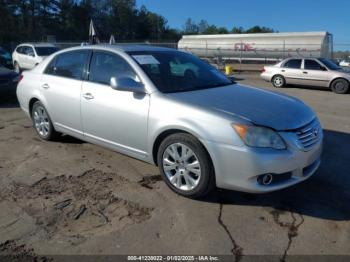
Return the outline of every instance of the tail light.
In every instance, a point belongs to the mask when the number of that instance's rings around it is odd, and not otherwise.
[[[267,72],[266,71],[266,69],[264,67],[261,71],[261,73]]]

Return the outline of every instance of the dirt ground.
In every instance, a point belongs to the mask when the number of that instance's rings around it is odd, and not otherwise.
[[[29,120],[18,107],[15,98],[1,93],[0,112],[0,256],[13,255],[18,258],[40,261],[56,260],[53,255],[171,254],[184,255],[195,254],[232,255],[232,259],[244,261],[247,255],[272,255],[276,261],[284,261],[296,255],[350,255],[350,95],[338,95],[322,90],[290,87],[276,90],[268,83],[261,81],[257,74],[236,74],[237,82],[287,93],[300,98],[312,107],[318,115],[325,130],[324,152],[320,169],[308,181],[288,189],[264,195],[253,195],[230,191],[218,190],[203,200],[191,200],[178,196],[170,191],[162,181],[157,168],[136,160],[88,143],[66,136],[55,142],[44,142],[38,138]]]

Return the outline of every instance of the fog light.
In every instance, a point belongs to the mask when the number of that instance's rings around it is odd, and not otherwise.
[[[262,185],[266,186],[270,185],[273,181],[273,175],[271,174],[263,174],[265,175],[260,175],[257,179],[258,183]]]

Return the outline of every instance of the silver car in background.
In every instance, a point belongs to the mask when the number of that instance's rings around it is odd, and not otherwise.
[[[348,92],[350,87],[350,71],[347,71],[330,60],[323,58],[288,58],[277,64],[272,66],[265,66],[260,76],[266,81],[271,82],[276,87],[282,87],[289,84],[298,85],[320,87],[325,87],[330,89],[334,92],[340,94],[344,94]]]
[[[255,193],[264,193],[288,187],[309,178],[319,168],[323,136],[322,129],[314,112],[301,101],[295,98],[265,90],[234,84],[219,71],[192,55],[171,49],[146,46],[111,46],[96,45],[67,49],[52,55],[32,70],[24,72],[17,89],[17,95],[22,109],[30,117],[39,136],[45,140],[55,139],[61,132],[92,143],[97,144],[138,159],[157,165],[164,180],[171,189],[181,195],[192,197],[201,197],[215,187]]]

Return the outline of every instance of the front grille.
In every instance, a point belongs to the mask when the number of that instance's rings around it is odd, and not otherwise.
[[[318,120],[316,119],[312,121],[312,122],[301,128],[296,131],[296,134],[298,138],[298,144],[300,148],[306,151],[310,150],[316,143],[322,139],[322,129]]]

